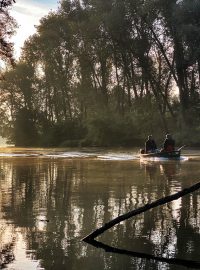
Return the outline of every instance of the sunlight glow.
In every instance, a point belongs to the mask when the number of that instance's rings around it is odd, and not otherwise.
[[[14,50],[15,50],[14,54],[15,58],[20,58],[21,48],[23,46],[24,42],[29,36],[35,34],[36,30],[35,26],[38,25],[41,18],[46,15],[51,11],[52,11],[56,10],[57,6],[57,5],[56,1],[43,1],[43,3],[35,1],[30,1],[20,0],[22,1],[17,1],[13,6],[13,7],[10,11],[11,16],[13,16],[17,22],[19,26],[17,30],[15,35],[13,36],[11,41],[14,42]]]

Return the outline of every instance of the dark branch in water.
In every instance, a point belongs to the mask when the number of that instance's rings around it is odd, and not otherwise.
[[[125,214],[121,215],[105,224],[101,227],[94,231],[82,240],[87,242],[95,238],[107,230],[119,223],[125,220],[142,213],[147,211],[158,206],[165,204],[174,200],[176,200],[182,197],[199,189],[200,187],[200,182],[198,182],[198,183],[188,188],[182,190],[172,195],[167,196],[163,198],[157,200],[151,203],[149,203],[137,209],[131,211]]]
[[[159,262],[164,262],[164,263],[180,265],[186,267],[194,268],[195,269],[200,269],[200,261],[187,260],[174,258],[168,258],[160,257],[145,253],[140,252],[136,252],[123,249],[116,248],[95,240],[93,239],[94,240],[89,240],[89,242],[87,242],[97,248],[101,248],[105,250],[106,252],[110,252],[119,254],[126,255],[133,257],[142,258],[149,260],[153,260]]]
[[[172,264],[176,264],[194,268],[200,269],[200,262],[196,261],[192,261],[172,258],[170,259],[161,257],[157,257],[149,254],[137,252],[129,251],[112,247],[102,243],[95,240],[94,239],[101,234],[115,225],[125,220],[149,210],[156,207],[178,199],[182,197],[199,189],[200,187],[200,182],[198,182],[198,183],[188,188],[182,190],[176,193],[157,200],[151,203],[144,205],[144,206],[137,209],[131,211],[125,214],[121,215],[105,224],[101,227],[94,231],[82,240],[98,248],[102,248],[107,252],[112,252],[121,254],[125,254],[131,256],[143,258],[150,260],[152,260],[169,263]]]

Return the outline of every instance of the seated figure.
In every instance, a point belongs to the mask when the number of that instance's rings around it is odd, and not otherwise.
[[[148,139],[145,143],[145,153],[151,153],[156,152],[157,146],[151,134],[150,136],[149,134]]]
[[[170,134],[167,134],[163,145],[163,151],[168,152],[176,151],[175,150],[175,141]]]

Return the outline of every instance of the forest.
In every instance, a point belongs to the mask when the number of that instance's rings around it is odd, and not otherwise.
[[[12,18],[4,24],[4,31],[0,30],[0,57],[6,64],[0,71],[0,135],[16,146],[55,147],[80,146],[140,146],[150,133],[158,141],[162,141],[166,133],[172,133],[178,143],[193,146],[200,146],[199,136],[200,132],[200,0],[81,0],[61,0],[58,7],[57,11],[50,13],[41,19],[35,34],[25,41],[20,59],[16,60],[12,59],[12,48],[2,42],[3,38],[14,31],[16,25]],[[1,14],[5,11],[5,7],[1,7]],[[4,52],[3,45],[7,46]]]

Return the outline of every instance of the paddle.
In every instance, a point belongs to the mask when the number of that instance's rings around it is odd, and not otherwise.
[[[176,150],[179,151],[187,145],[185,145],[181,146],[181,147]]]

